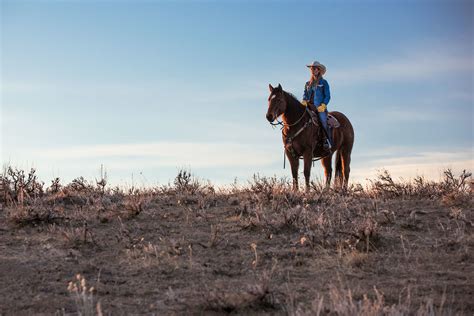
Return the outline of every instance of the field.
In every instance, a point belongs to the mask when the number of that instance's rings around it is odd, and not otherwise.
[[[366,187],[354,184],[346,191],[327,189],[315,182],[309,193],[291,191],[287,180],[254,176],[247,185],[217,189],[182,169],[172,184],[154,188],[110,188],[105,178],[92,182],[80,178],[63,185],[57,178],[46,186],[36,178],[34,170],[27,172],[10,168],[4,171],[0,183],[0,315],[56,314],[61,315],[112,315],[131,314],[164,315],[192,314],[343,315],[474,315],[474,220],[471,176],[467,171],[458,176],[447,170],[443,181],[433,182],[420,178],[403,181],[395,181],[388,172],[383,172]]]

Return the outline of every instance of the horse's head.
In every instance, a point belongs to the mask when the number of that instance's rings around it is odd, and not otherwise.
[[[271,122],[275,121],[278,117],[286,111],[287,104],[281,84],[274,88],[270,83],[269,85],[270,94],[268,98],[268,110],[266,115],[267,121]]]

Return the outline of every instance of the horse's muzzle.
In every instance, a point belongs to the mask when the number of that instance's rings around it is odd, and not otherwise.
[[[274,118],[272,114],[268,113],[266,115],[267,120],[271,123],[274,121]]]

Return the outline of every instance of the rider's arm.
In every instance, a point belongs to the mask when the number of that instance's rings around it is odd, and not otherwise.
[[[322,103],[326,104],[326,106],[329,102],[331,97],[330,96],[330,90],[328,82],[325,80],[323,81],[324,95],[324,99]]]

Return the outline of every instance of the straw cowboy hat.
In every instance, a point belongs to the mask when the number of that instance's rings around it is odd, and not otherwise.
[[[308,65],[305,66],[310,67],[316,67],[320,69],[321,75],[324,75],[326,71],[326,67],[322,64],[317,61],[314,61],[314,62]]]

